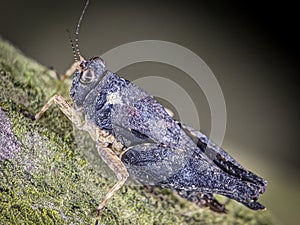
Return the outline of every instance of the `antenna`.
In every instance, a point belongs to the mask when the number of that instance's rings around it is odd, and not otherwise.
[[[77,53],[78,58],[76,57],[77,60],[79,57],[79,61],[81,59],[81,55],[80,53],[78,41],[79,39],[79,31],[82,20],[86,10],[89,4],[89,0],[87,0],[85,4],[84,9],[82,11],[80,18],[79,18],[75,34],[75,48],[73,49],[73,53],[74,51],[76,55]],[[70,43],[74,46],[72,42]]]
[[[73,53],[74,58],[75,62],[77,62],[81,59],[78,59],[77,55],[73,41],[72,37],[71,36],[70,32],[67,28],[66,31],[68,34],[69,42],[70,42]]]

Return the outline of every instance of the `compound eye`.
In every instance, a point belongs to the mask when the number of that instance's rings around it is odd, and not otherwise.
[[[80,82],[84,84],[88,84],[92,82],[94,80],[95,76],[94,71],[88,69],[88,70],[83,71],[81,74],[80,78]]]

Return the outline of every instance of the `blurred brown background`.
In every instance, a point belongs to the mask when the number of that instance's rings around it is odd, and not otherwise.
[[[280,224],[296,224],[300,219],[298,207],[300,185],[299,178],[299,159],[298,141],[300,137],[298,115],[300,114],[299,103],[299,36],[296,31],[299,27],[299,17],[296,13],[296,6],[287,1],[280,3],[270,2],[263,5],[257,1],[245,4],[212,2],[208,4],[200,1],[196,3],[183,1],[109,1],[91,0],[81,28],[80,45],[82,54],[88,58],[95,55],[100,55],[113,48],[132,41],[155,39],[177,43],[191,50],[201,57],[211,69],[220,83],[227,104],[227,128],[223,147],[245,166],[268,180],[268,189],[261,202],[274,214]],[[66,28],[73,31],[85,1],[65,1],[1,0],[0,35],[15,44],[27,55],[47,66],[52,66],[60,73],[66,70],[73,61],[72,51],[67,37]],[[118,72],[123,76],[132,80],[140,76],[161,74],[175,72],[187,77],[187,75],[170,67],[154,63],[134,64]],[[198,100],[197,105],[200,115],[201,130],[207,133],[210,128],[210,114],[207,102],[201,90],[194,88],[188,92]],[[191,81],[187,78],[182,80]]]

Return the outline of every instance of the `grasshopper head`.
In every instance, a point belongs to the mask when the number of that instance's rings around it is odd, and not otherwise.
[[[102,78],[104,74],[105,70],[105,66],[104,62],[100,57],[96,56],[86,61],[84,60],[81,61],[80,65],[76,68],[74,76],[70,93],[71,97],[73,100],[74,106],[73,104],[74,109],[80,111],[81,109],[86,96],[95,88]]]

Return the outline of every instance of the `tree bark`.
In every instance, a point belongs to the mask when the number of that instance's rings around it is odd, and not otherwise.
[[[23,55],[23,54],[9,43],[0,38],[0,184],[0,224],[89,224],[93,223],[98,204],[116,180],[99,158],[92,143],[84,133],[79,133],[60,111],[57,107],[51,107],[39,121],[34,121],[32,116],[36,114],[52,95],[58,93],[68,98],[71,80],[61,83],[54,72]],[[191,203],[184,201],[167,190],[156,190],[159,195],[148,192],[141,187],[128,184],[121,189],[108,203],[101,213],[100,224],[260,224],[273,224],[274,220],[268,211],[252,211],[234,201],[230,201],[226,207],[230,211],[226,214],[218,214],[206,209],[201,209]],[[226,198],[218,198],[223,202]]]

